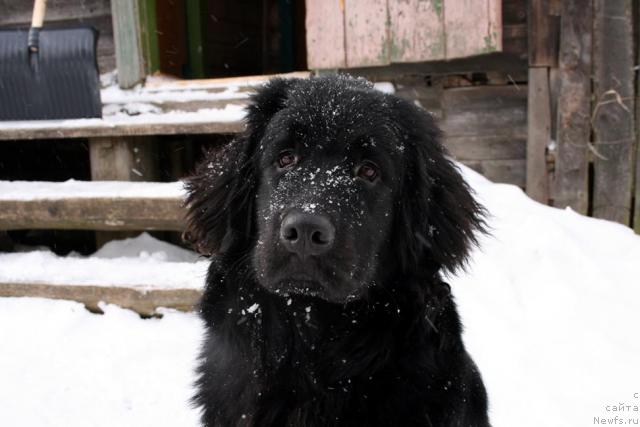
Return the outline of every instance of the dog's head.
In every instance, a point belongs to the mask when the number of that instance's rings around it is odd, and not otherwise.
[[[274,79],[255,94],[248,109],[246,132],[220,151],[211,153],[188,182],[188,236],[204,254],[221,253],[234,258],[247,257],[256,279],[265,289],[285,295],[297,293],[342,303],[363,296],[370,286],[382,286],[394,278],[431,275],[441,268],[452,271],[464,264],[476,230],[482,229],[482,209],[474,200],[455,166],[447,157],[439,141],[440,133],[431,116],[411,103],[377,91],[367,81],[346,77],[326,77],[307,79]]]

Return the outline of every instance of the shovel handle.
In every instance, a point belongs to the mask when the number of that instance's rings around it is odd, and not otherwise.
[[[46,10],[46,6],[47,0],[34,0],[34,4],[31,27],[40,28],[42,27]]]
[[[39,32],[43,25],[44,18],[46,10],[46,0],[35,0],[34,4],[31,27],[29,31],[28,38],[28,47],[31,52],[37,52],[39,49]]]

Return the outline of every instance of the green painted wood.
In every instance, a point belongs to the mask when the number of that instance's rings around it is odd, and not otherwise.
[[[203,4],[201,0],[188,0],[185,5],[186,9],[187,31],[188,63],[188,78],[205,78],[205,67],[203,53],[203,33],[202,20]]]
[[[121,88],[129,88],[142,81],[145,75],[140,26],[139,0],[112,0],[111,5],[116,56],[116,61],[118,72],[118,83]]]
[[[141,0],[140,5],[140,24],[142,40],[142,47],[145,60],[146,74],[152,74],[160,68],[159,51],[157,33],[156,0]]]

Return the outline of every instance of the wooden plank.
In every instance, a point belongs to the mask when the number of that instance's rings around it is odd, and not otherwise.
[[[387,4],[387,0],[347,0],[345,4],[345,15],[346,61],[347,67],[358,67],[380,65],[385,65],[390,63],[389,41],[388,36],[389,28]]]
[[[93,119],[79,120],[74,122],[73,126],[66,125],[62,128],[60,121],[50,121],[30,122],[25,126],[25,122],[5,122],[0,129],[0,140],[26,140],[49,139],[80,138],[108,137],[158,135],[195,134],[232,134],[241,132],[244,128],[244,123],[240,120],[224,122],[206,121],[207,117],[203,117],[201,121],[192,121],[178,122],[170,117],[162,124],[162,115],[158,115],[157,122],[148,123],[138,122],[129,122],[115,123],[105,120]]]
[[[640,234],[640,70],[637,71],[636,94],[636,120],[635,124],[636,128],[636,139],[635,190],[634,218],[633,223],[634,229],[636,233]],[[640,25],[640,7],[636,7],[636,41],[637,57],[640,62],[640,31],[637,26]]]
[[[550,6],[551,0],[528,0],[528,12],[529,20],[528,29],[529,65],[535,67],[556,67],[557,65],[559,26],[559,17],[550,15]]]
[[[205,64],[203,36],[202,15],[207,12],[203,6],[205,4],[200,0],[192,0],[187,2],[184,6],[186,9],[186,24],[189,68],[190,74],[186,77],[193,78],[205,78]]]
[[[478,136],[483,135],[526,136],[527,104],[527,92],[526,87],[516,87],[512,85],[506,86],[478,86],[446,89],[443,94],[442,106],[443,110],[443,119],[440,124],[447,136]]]
[[[498,52],[479,56],[440,61],[434,61],[414,63],[393,63],[387,66],[352,68],[345,70],[351,74],[379,80],[396,78],[400,75],[445,75],[461,73],[497,71],[505,73],[522,73],[526,75],[528,70],[527,52],[524,48],[521,52],[509,53]],[[526,37],[524,37],[524,45],[526,48]]]
[[[140,10],[141,45],[145,60],[145,67],[148,74],[152,74],[159,70],[160,66],[160,56],[157,31],[157,19],[156,0],[140,0],[139,4]]]
[[[525,171],[527,162],[523,159],[512,159],[510,160],[492,160],[470,161],[462,161],[462,163],[480,173],[490,180],[497,183],[504,183],[514,185],[523,188],[525,187],[526,175]]]
[[[502,41],[502,0],[444,0],[444,14],[446,38],[446,58],[450,59],[502,51]]]
[[[633,178],[632,160],[635,140],[634,127],[634,54],[632,16],[632,2],[628,0],[595,0],[595,8],[593,41],[594,85],[593,129],[595,138],[593,216],[629,225],[630,221]]]
[[[113,21],[116,56],[116,60],[118,72],[118,83],[121,88],[129,88],[142,81],[146,74],[145,71],[141,35],[139,24],[140,13],[138,7],[138,0],[111,0],[111,8]]]
[[[549,202],[548,180],[546,154],[546,150],[551,138],[551,116],[549,70],[545,67],[532,67],[529,72],[528,87],[528,97],[527,144],[526,157],[527,161],[526,174],[526,191],[530,198],[544,204]]]
[[[71,19],[80,20],[84,19],[110,15],[110,0],[48,0],[45,21],[45,25],[52,22]],[[33,9],[33,1],[15,0],[5,0],[0,2],[0,26],[23,24],[29,25],[31,21]]]
[[[179,231],[183,229],[184,215],[181,199],[161,198],[99,198],[76,198],[49,200],[0,200],[0,229],[5,230],[32,229],[63,229],[86,230],[168,230]]]
[[[248,76],[201,79],[191,79],[185,80],[181,79],[173,80],[153,80],[145,82],[145,88],[154,89],[174,89],[178,87],[186,89],[199,89],[214,88],[218,87],[226,90],[231,86],[246,86],[247,88],[259,86],[265,84],[271,79],[276,77],[285,79],[292,78],[309,78],[312,72],[306,71],[298,71],[296,72]]]
[[[126,138],[122,137],[108,138],[90,138],[89,143],[91,174],[92,180],[148,181],[156,181],[159,175],[158,166],[158,159],[152,137],[144,137]],[[111,240],[133,237],[133,233],[119,232],[105,232],[97,231],[96,236],[97,248]]]
[[[164,307],[185,311],[194,311],[201,296],[201,291],[196,289],[145,289],[145,287],[117,287],[97,286],[31,283],[0,283],[0,297],[34,297],[69,300],[81,302],[91,311],[100,313],[99,303],[104,302],[132,310],[144,316],[150,316],[157,315],[157,308]]]
[[[558,74],[560,84],[557,109],[557,151],[555,161],[554,188],[554,205],[561,208],[569,206],[575,211],[586,215],[588,211],[588,153],[588,144],[590,137],[591,56],[592,40],[592,0],[565,0],[562,5],[562,12]]]
[[[446,136],[443,143],[451,155],[458,160],[462,161],[481,160],[504,160],[517,159],[521,160],[526,158],[527,143],[527,139],[525,135],[491,135],[465,136]]]
[[[444,13],[442,1],[408,0],[404,1],[388,1],[390,28],[390,62],[412,62],[445,59],[445,44]]]
[[[155,181],[158,177],[158,158],[154,148],[154,141],[148,137],[114,138],[108,137],[106,138],[92,138],[89,142],[91,173],[92,180],[148,181]]]
[[[344,0],[306,0],[306,31],[307,61],[309,69],[327,69],[345,67],[347,63],[346,59],[344,17]]]

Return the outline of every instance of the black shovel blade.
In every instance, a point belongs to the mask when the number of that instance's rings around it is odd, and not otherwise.
[[[0,120],[44,120],[101,117],[100,86],[96,58],[97,31],[89,27],[42,29],[39,35],[39,52],[29,52],[27,43],[28,29],[0,30]]]

